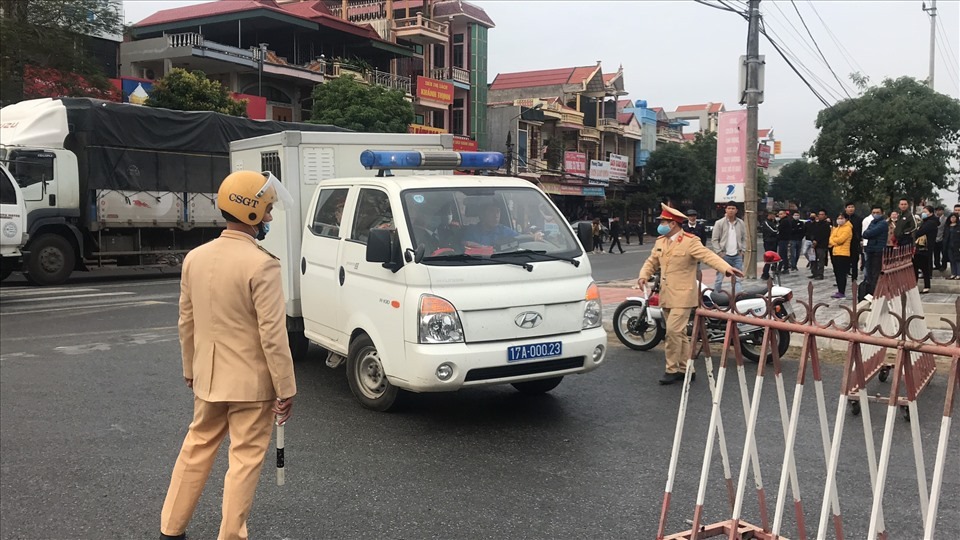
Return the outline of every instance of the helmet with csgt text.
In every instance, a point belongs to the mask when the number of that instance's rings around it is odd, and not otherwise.
[[[217,205],[221,211],[248,225],[257,225],[262,221],[267,211],[268,206],[277,201],[277,192],[275,187],[271,185],[268,178],[263,173],[252,171],[236,171],[227,176],[220,185],[217,198]]]

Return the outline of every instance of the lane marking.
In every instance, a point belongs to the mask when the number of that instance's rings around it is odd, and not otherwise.
[[[84,332],[60,334],[36,336],[38,335],[11,337],[4,337],[2,341],[6,342],[34,340],[59,339],[84,336],[93,336],[117,334],[126,334],[130,333],[131,329],[120,329],[118,330],[110,330],[90,332]],[[163,332],[173,330],[178,330],[178,326],[170,326],[147,328],[137,329],[143,332]]]
[[[92,288],[79,288],[75,289],[67,288],[51,288],[45,289],[39,288],[37,289],[27,289],[8,292],[4,291],[0,291],[0,299],[11,297],[36,296],[45,295],[56,296],[54,295],[65,293],[92,292],[98,291],[98,289]]]
[[[63,296],[52,298],[26,298],[9,300],[2,303],[5,305],[18,303],[41,302],[49,302],[66,300],[71,299],[85,298],[102,297],[109,297],[133,295],[136,293],[130,292],[114,292],[112,293],[99,293]]]
[[[85,310],[97,310],[101,311],[116,308],[133,307],[164,304],[173,305],[172,303],[159,301],[137,301],[135,302],[120,303],[101,305],[92,305],[78,306],[59,308],[50,308],[30,310],[8,310],[0,311],[0,316],[7,315],[16,315],[31,314],[48,313],[68,311]]]

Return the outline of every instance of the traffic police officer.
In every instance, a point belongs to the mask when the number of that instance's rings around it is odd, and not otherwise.
[[[218,238],[191,251],[183,262],[179,308],[179,329],[185,383],[194,391],[194,415],[174,468],[161,515],[161,539],[183,538],[222,441],[230,433],[229,464],[224,483],[220,540],[246,539],[248,515],[272,433],[274,414],[281,425],[290,417],[296,388],[293,365],[285,325],[285,307],[278,259],[261,248],[256,241],[268,232],[274,203],[286,201],[292,209],[292,199],[273,174],[239,170],[226,177],[219,189],[217,203],[227,222],[227,229]]]
[[[662,211],[657,231],[660,235],[639,274],[638,284],[643,288],[654,273],[660,270],[660,302],[666,322],[665,350],[666,362],[665,374],[659,379],[660,384],[670,384],[683,380],[686,371],[690,345],[686,330],[692,309],[698,306],[699,287],[697,282],[696,271],[698,262],[706,263],[727,276],[734,275],[742,278],[744,274],[727,263],[712,251],[704,246],[696,235],[683,232],[682,225],[688,218],[680,212],[662,203]],[[691,381],[696,376],[692,372]]]

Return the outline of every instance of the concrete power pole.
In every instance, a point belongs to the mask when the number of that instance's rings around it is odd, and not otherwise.
[[[759,85],[759,0],[749,0],[749,8],[747,54],[746,99],[747,103],[746,176],[744,188],[744,213],[747,243],[743,270],[747,278],[754,280],[757,276],[757,260],[756,256],[757,236],[757,206],[758,202],[757,191],[758,127]]]
[[[924,5],[923,10],[929,14],[930,18],[930,40],[929,63],[929,79],[928,83],[930,88],[934,89],[935,56],[936,21],[936,17],[937,13],[936,8],[936,0],[932,0],[929,9]]]

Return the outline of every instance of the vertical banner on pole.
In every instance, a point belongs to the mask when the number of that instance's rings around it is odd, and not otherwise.
[[[747,114],[746,109],[719,113],[718,141],[717,148],[715,202],[719,203],[730,202],[744,202],[745,198],[746,160]]]

